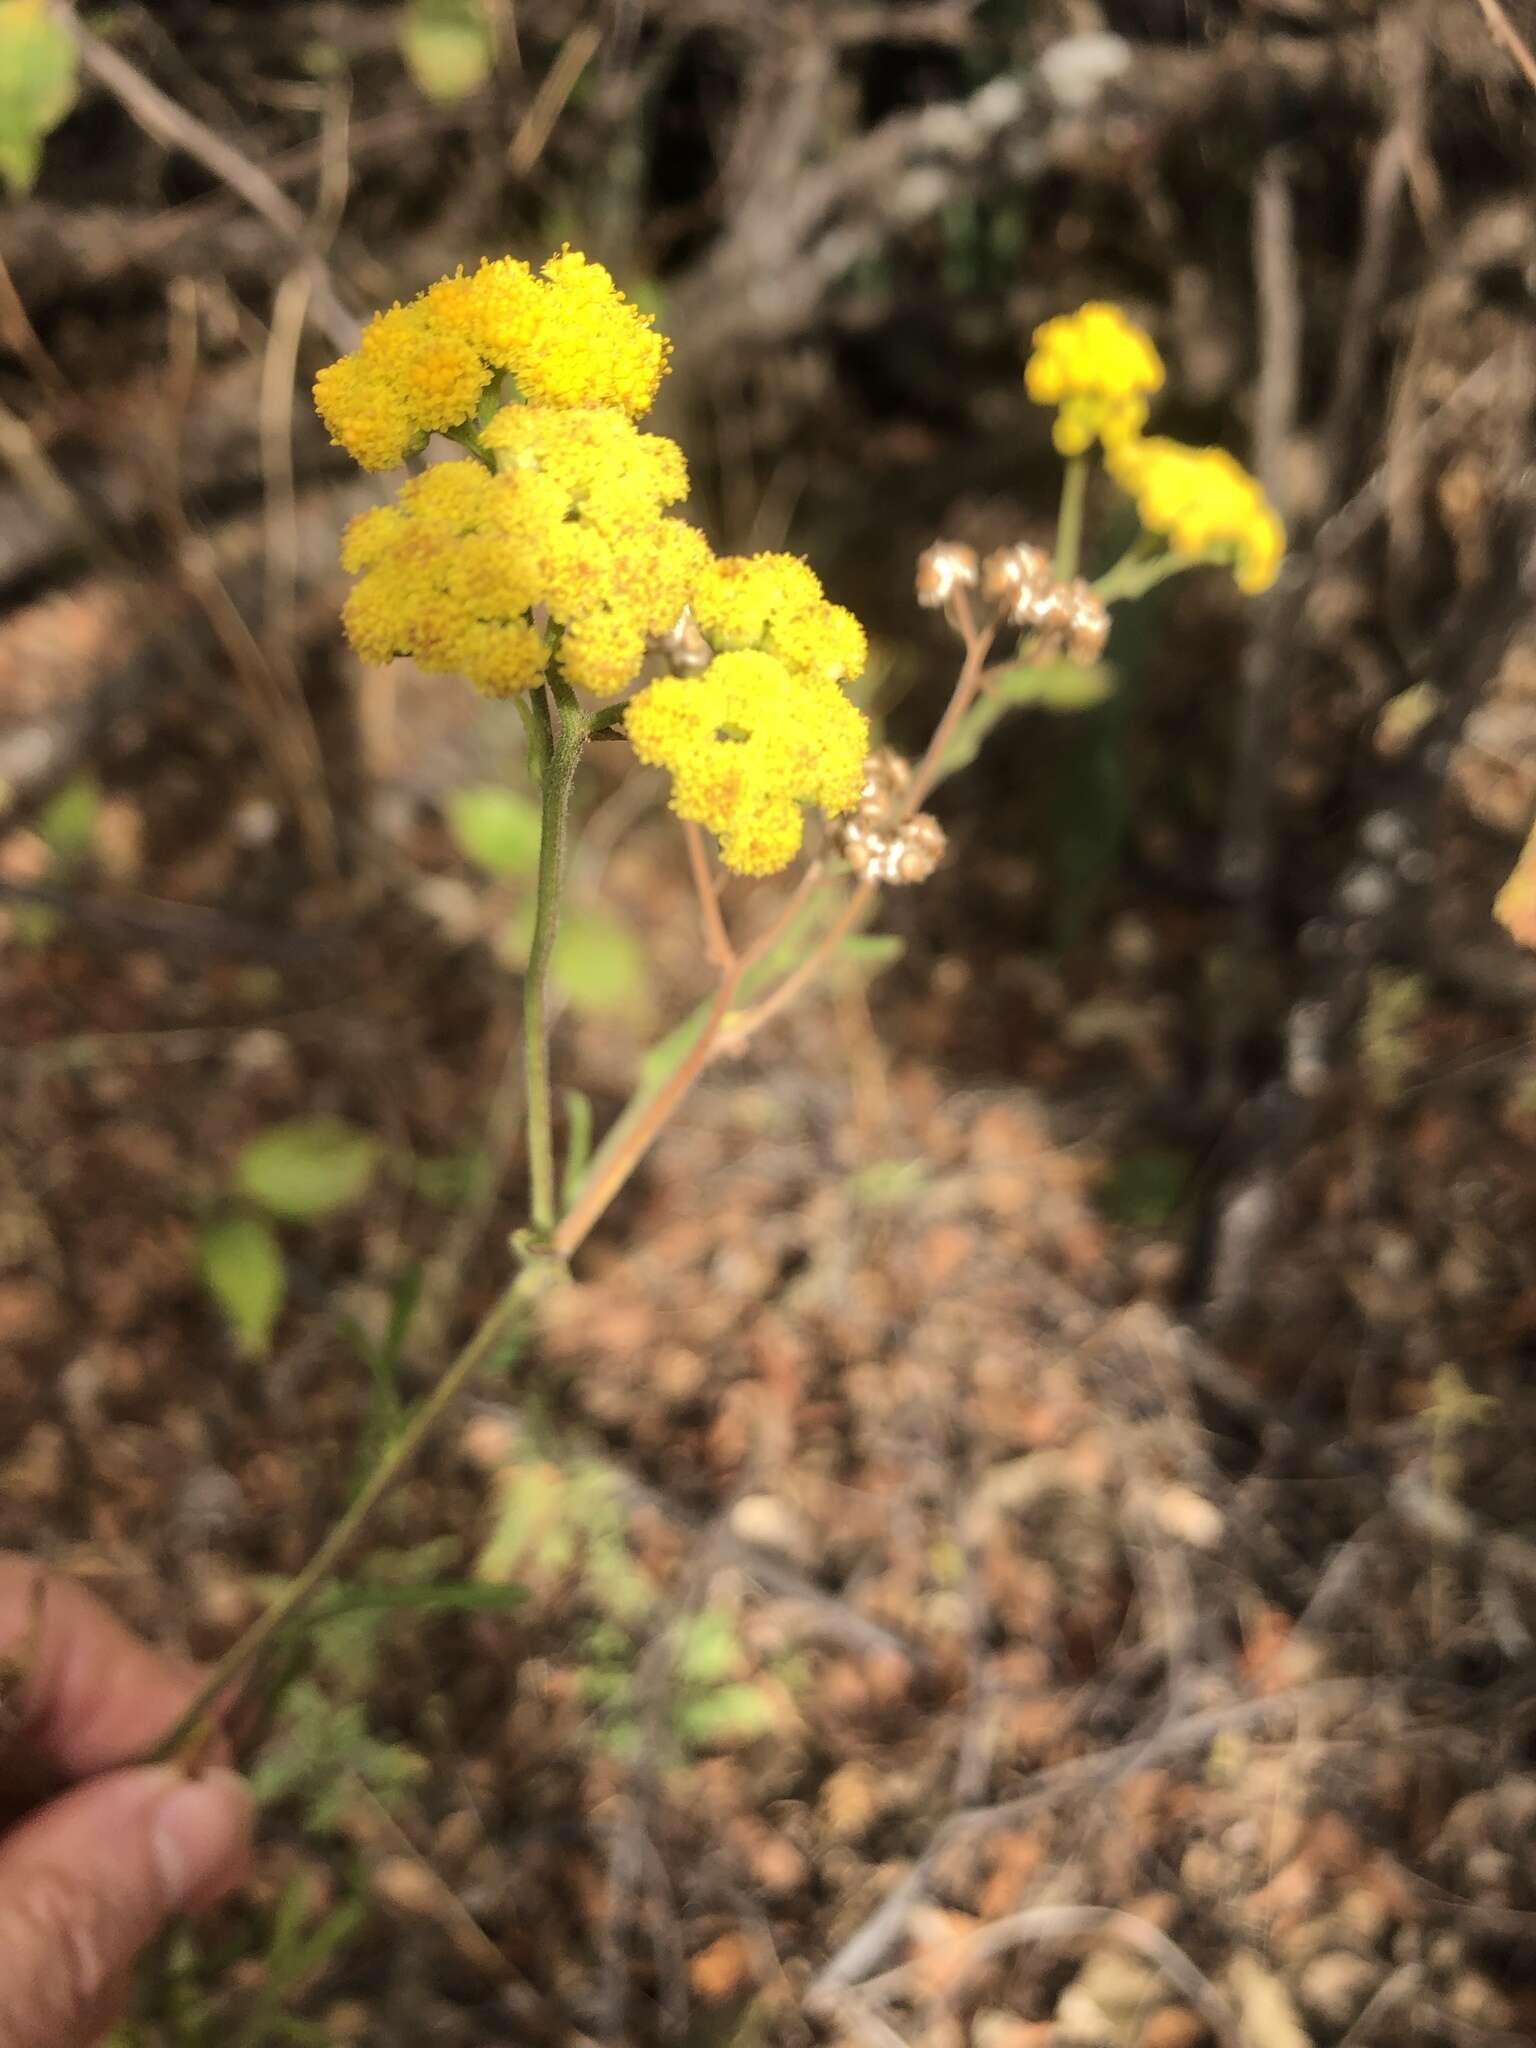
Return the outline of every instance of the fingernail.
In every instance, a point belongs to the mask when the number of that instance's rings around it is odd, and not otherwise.
[[[170,1907],[180,1907],[195,1899],[208,1902],[237,1877],[247,1847],[251,1803],[248,1788],[234,1772],[213,1768],[195,1779],[184,1780],[168,1793],[155,1814],[152,1839],[153,1853]]]

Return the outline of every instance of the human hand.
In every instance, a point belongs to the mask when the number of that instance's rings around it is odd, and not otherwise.
[[[0,1837],[0,2048],[89,2048],[118,2016],[135,1957],[174,1913],[211,1904],[240,1881],[249,1838],[249,1794],[235,1773],[215,1767],[192,1779],[174,1767],[119,1767],[147,1752],[189,1703],[199,1682],[195,1669],[155,1653],[131,1635],[83,1588],[17,1557],[0,1554],[0,1667],[14,1667],[0,1696],[0,1795],[14,1788],[20,1765],[42,1765],[57,1779],[78,1781]]]

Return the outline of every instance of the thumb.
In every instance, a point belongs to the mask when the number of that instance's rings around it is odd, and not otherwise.
[[[211,1771],[194,1780],[169,1767],[125,1770],[76,1786],[0,1843],[0,2048],[87,2048],[113,2018],[121,1983],[138,1953],[172,1914],[188,1906],[210,1903],[240,1879],[248,1840],[250,1799],[242,1782],[229,1771]]]

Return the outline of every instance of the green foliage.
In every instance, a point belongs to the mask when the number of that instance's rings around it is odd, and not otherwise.
[[[369,1729],[364,1705],[337,1702],[310,1679],[298,1679],[284,1693],[281,1723],[250,1775],[256,1797],[265,1804],[281,1803],[297,1807],[307,1832],[322,1835],[336,1833],[360,1786],[390,1811],[427,1772],[425,1761],[406,1746],[379,1740]]]
[[[341,1901],[326,1910],[304,1872],[295,1872],[272,1907],[258,1911],[243,1910],[235,1937],[221,1935],[217,1948],[192,1921],[179,1922],[173,1934],[146,1954],[134,1983],[131,2016],[107,2037],[106,2048],[245,2048],[264,2048],[275,2043],[325,2043],[328,2037],[317,2027],[294,2017],[291,2008],[311,1983],[346,1948],[367,1917],[368,1905],[360,1878],[353,1876]],[[259,1965],[242,1971],[237,1983],[230,1966],[240,1962]]]
[[[81,776],[61,787],[42,808],[35,829],[60,865],[76,862],[90,849],[99,817],[101,801],[99,787],[91,776]]]
[[[477,1563],[477,1577],[495,1583],[518,1577],[547,1582],[577,1572],[605,1616],[629,1621],[647,1612],[655,1598],[650,1582],[630,1555],[623,1500],[612,1472],[598,1461],[578,1458],[562,1465],[531,1453],[508,1464],[500,1476],[496,1522]]]
[[[74,40],[44,0],[0,0],[0,176],[15,196],[31,190],[40,167],[43,140],[69,113],[76,99],[78,58]]]
[[[210,1218],[201,1232],[198,1249],[199,1275],[224,1318],[241,1354],[252,1359],[263,1359],[269,1351],[272,1333],[286,1293],[286,1268],[282,1249],[270,1225],[261,1218],[239,1213],[226,1213]]]
[[[1358,1046],[1367,1084],[1375,1103],[1387,1108],[1399,1101],[1418,1057],[1417,1033],[1427,1007],[1428,991],[1424,976],[1385,968],[1372,969],[1358,1029]]]
[[[485,84],[494,66],[496,50],[494,28],[485,0],[407,0],[401,30],[402,55],[419,89],[434,100],[449,102],[465,98]]]
[[[318,1116],[287,1121],[270,1129],[244,1147],[236,1163],[235,1182],[241,1194],[279,1218],[294,1221],[313,1221],[327,1216],[363,1195],[380,1156],[376,1139],[334,1117]]]
[[[448,1210],[458,1209],[486,1190],[490,1174],[490,1162],[482,1148],[472,1147],[459,1151],[416,1161],[413,1170],[413,1186],[423,1200],[435,1207]]]
[[[849,1175],[848,1192],[857,1207],[872,1210],[896,1210],[910,1205],[927,1185],[931,1171],[928,1162],[920,1158],[876,1160]]]
[[[473,785],[452,793],[446,806],[448,828],[462,854],[496,877],[531,877],[537,871],[541,832],[540,808],[521,793],[496,785]]]
[[[42,807],[34,828],[51,856],[50,875],[55,882],[63,882],[90,849],[100,811],[100,791],[93,778],[83,775],[60,788]],[[48,945],[61,924],[58,913],[46,903],[21,901],[11,912],[12,928],[19,943],[34,948]]]
[[[565,1162],[562,1173],[562,1204],[568,1207],[574,1198],[591,1157],[594,1120],[592,1102],[583,1091],[570,1087],[564,1094],[568,1136]]]
[[[779,1720],[779,1711],[771,1695],[762,1687],[749,1683],[735,1683],[697,1692],[683,1699],[677,1710],[677,1731],[688,1746],[697,1749],[727,1748],[747,1743],[771,1731]]]
[[[858,980],[871,980],[899,962],[905,954],[906,942],[898,935],[887,933],[855,933],[843,941],[838,955],[845,968],[851,968]]]
[[[1172,1148],[1151,1148],[1124,1157],[1112,1167],[1096,1191],[1099,1208],[1113,1221],[1133,1227],[1158,1228],[1169,1222],[1184,1198],[1191,1179],[1191,1162],[1186,1154]]]
[[[566,909],[557,934],[550,965],[551,980],[576,1014],[602,1021],[620,1019],[642,1025],[653,1007],[646,951],[634,931],[611,912],[597,905]],[[535,908],[530,899],[504,929],[500,949],[505,960],[522,968],[529,955]]]

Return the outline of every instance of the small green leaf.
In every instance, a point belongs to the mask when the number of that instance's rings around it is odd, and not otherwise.
[[[459,100],[478,90],[489,78],[495,59],[495,34],[484,0],[408,0],[401,36],[403,57],[415,82],[430,99],[446,102]]]
[[[623,1017],[643,1023],[652,1007],[645,951],[633,929],[603,909],[568,909],[557,932],[551,963],[551,979],[556,989],[578,1014],[601,1019]],[[499,935],[496,950],[503,963],[523,971],[530,951],[535,905],[529,900],[509,920]]]
[[[581,1089],[569,1088],[564,1091],[567,1126],[567,1144],[562,1176],[562,1205],[568,1208],[572,1204],[591,1157],[594,1119],[591,1099]]]
[[[780,1718],[775,1700],[764,1688],[750,1683],[723,1685],[684,1703],[678,1715],[679,1733],[695,1748],[730,1747],[751,1741],[773,1730]]]
[[[1113,669],[1103,663],[1085,666],[1068,662],[1049,665],[1039,673],[1039,687],[1036,701],[1042,709],[1056,713],[1071,713],[1091,709],[1105,702],[1113,693],[1115,681]]]
[[[55,18],[45,0],[0,0],[0,176],[17,196],[32,189],[40,165],[42,141],[66,116],[76,100],[77,52],[73,37]]]
[[[541,835],[540,808],[519,793],[494,785],[476,785],[453,792],[446,805],[449,830],[461,853],[496,877],[530,876],[537,870]]]
[[[100,810],[100,792],[94,780],[84,775],[63,786],[45,804],[37,820],[37,832],[59,863],[69,863],[83,855],[90,847]]]
[[[577,1013],[597,1017],[643,1017],[649,1009],[649,983],[645,951],[633,929],[604,910],[585,910],[566,915],[556,939],[552,962],[553,979]]]
[[[449,1210],[457,1209],[486,1191],[490,1181],[490,1161],[480,1148],[470,1148],[463,1151],[417,1160],[412,1179],[416,1192],[432,1206]]]
[[[863,975],[871,978],[896,964],[905,955],[906,941],[893,933],[859,933],[844,939],[840,949],[840,959]]]
[[[928,1164],[920,1158],[898,1159],[875,1160],[851,1173],[847,1184],[850,1197],[857,1206],[868,1209],[898,1209],[908,1205],[921,1194],[928,1182],[930,1171]]]
[[[733,1616],[723,1608],[703,1609],[688,1621],[681,1633],[676,1655],[676,1674],[684,1684],[701,1687],[713,1687],[732,1677],[742,1666],[742,1649]]]
[[[198,1253],[200,1276],[223,1315],[243,1355],[259,1360],[268,1354],[272,1332],[286,1292],[286,1272],[282,1250],[270,1226],[261,1219],[241,1214],[228,1214],[211,1220],[202,1231]]]
[[[244,1147],[236,1162],[235,1181],[240,1192],[275,1215],[295,1222],[325,1217],[362,1194],[378,1161],[379,1145],[372,1136],[332,1117],[291,1120],[270,1129]]]
[[[1054,712],[1065,713],[1090,709],[1104,702],[1114,691],[1114,672],[1104,663],[1085,666],[1063,660],[1041,664],[1026,663],[1002,671],[992,681],[993,696],[1017,707],[1033,706]]]
[[[1187,1154],[1171,1148],[1154,1148],[1124,1157],[1108,1173],[1097,1189],[1097,1205],[1111,1220],[1133,1227],[1157,1228],[1167,1223],[1182,1202],[1191,1178],[1191,1160]]]

